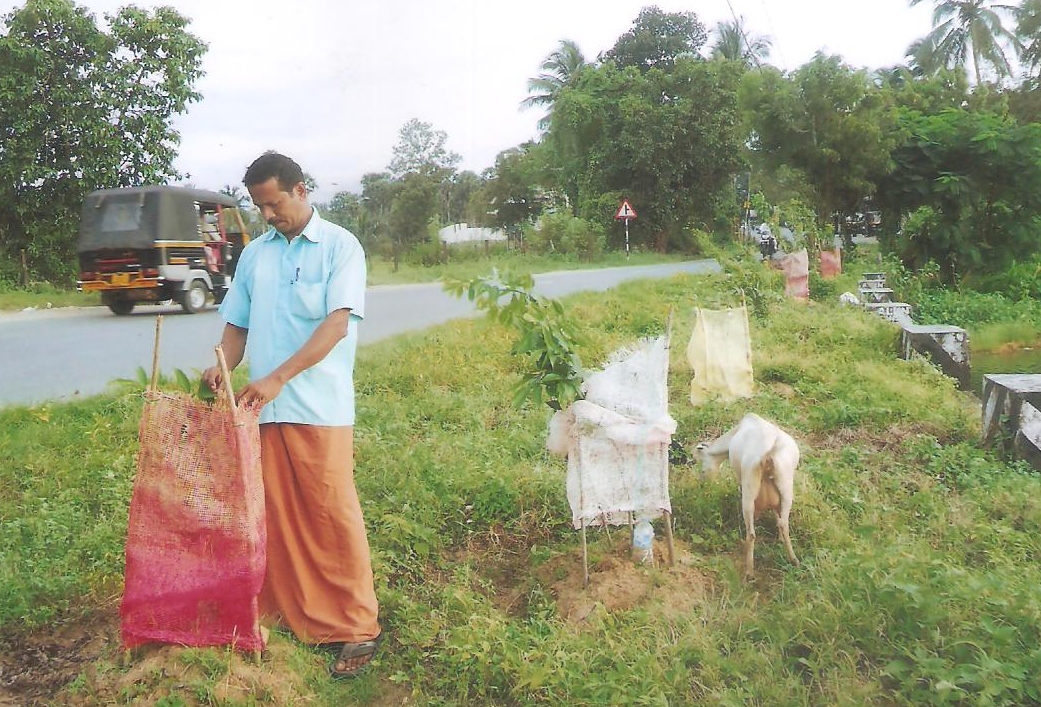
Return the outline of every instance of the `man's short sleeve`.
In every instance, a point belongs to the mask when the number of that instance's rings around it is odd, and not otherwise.
[[[364,317],[365,282],[366,278],[366,265],[364,252],[360,243],[351,233],[345,231],[339,240],[332,254],[329,281],[326,300],[327,313],[344,308],[351,310],[352,315],[360,319]]]
[[[232,284],[218,310],[222,318],[228,323],[234,326],[245,329],[249,329],[251,298],[248,284],[252,279],[252,274],[255,268],[255,250],[247,246],[243,251],[232,280]]]

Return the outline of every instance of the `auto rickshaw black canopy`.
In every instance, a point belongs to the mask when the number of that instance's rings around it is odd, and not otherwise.
[[[82,210],[77,247],[78,253],[111,248],[152,248],[156,241],[168,240],[185,241],[201,241],[198,204],[238,208],[239,201],[222,193],[192,188],[168,186],[145,186],[141,187],[96,190],[86,196]]]

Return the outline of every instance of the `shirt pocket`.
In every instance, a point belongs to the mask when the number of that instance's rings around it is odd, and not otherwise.
[[[326,317],[325,294],[325,283],[309,283],[297,281],[292,287],[290,310],[294,315],[307,319],[317,319]]]

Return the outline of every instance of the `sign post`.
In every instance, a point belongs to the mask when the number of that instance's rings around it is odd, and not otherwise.
[[[637,217],[636,213],[627,199],[624,199],[615,215],[615,219],[624,221],[625,227],[625,235],[626,255],[628,260],[629,254],[629,221]]]

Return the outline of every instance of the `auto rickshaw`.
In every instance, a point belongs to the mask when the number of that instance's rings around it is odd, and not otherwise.
[[[211,294],[215,304],[220,304],[229,288],[240,253],[250,239],[235,198],[219,193],[200,189],[169,186],[146,186],[133,188],[101,189],[88,194],[83,204],[77,247],[80,273],[76,288],[85,292],[99,292],[103,303],[116,315],[127,315],[140,303],[178,302],[187,313],[196,313],[205,308]]]

